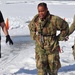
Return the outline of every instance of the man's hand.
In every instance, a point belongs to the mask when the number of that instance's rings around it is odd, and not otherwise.
[[[7,35],[6,38],[6,43],[9,42],[10,46],[12,44],[13,46],[13,41],[11,39],[9,35]]]
[[[66,36],[64,40],[67,41],[68,41],[69,37],[70,36]]]

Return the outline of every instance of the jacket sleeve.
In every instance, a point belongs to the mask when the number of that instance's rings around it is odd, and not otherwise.
[[[74,14],[74,19],[72,24],[69,29],[69,34],[70,36],[71,32],[72,34],[75,29],[75,16]]]
[[[3,22],[4,22],[3,16],[0,10],[0,23]]]
[[[57,38],[60,42],[61,41],[65,40],[65,37],[69,35],[69,26],[67,22],[59,17],[57,17],[56,22],[57,30],[61,31],[60,32],[60,34],[58,34]]]
[[[72,23],[72,24],[69,29],[69,35],[73,33],[75,29],[75,23]]]
[[[35,41],[36,33],[36,29],[35,24],[33,20],[32,18],[32,20],[29,24],[28,26],[30,31],[30,35],[33,41],[34,39]]]

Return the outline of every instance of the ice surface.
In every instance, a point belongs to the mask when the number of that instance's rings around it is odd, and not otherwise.
[[[2,12],[5,20],[5,22],[7,17],[9,20],[9,33],[11,37],[14,42],[14,45],[13,46],[5,43],[5,36],[3,32],[0,33],[2,33],[1,36],[2,36],[1,45],[2,58],[0,60],[0,75],[37,75],[37,72],[35,60],[35,42],[31,40],[29,31],[28,26],[29,23],[33,17],[37,12],[37,5],[38,3],[43,1],[47,3],[48,4],[48,8],[50,12],[51,13],[59,16],[66,19],[66,20],[69,24],[69,26],[70,26],[73,20],[73,17],[75,13],[75,3],[74,1],[68,2],[70,1],[65,2],[67,1],[57,1],[53,2],[55,1],[45,0],[28,0],[30,1],[26,0],[0,0],[0,9]],[[60,59],[62,67],[59,69],[58,74],[59,75],[75,75],[75,62],[73,58],[71,46],[74,44],[75,31],[74,33],[70,35],[69,40],[65,42],[66,41],[60,42],[61,50],[62,48],[62,53],[60,53]]]

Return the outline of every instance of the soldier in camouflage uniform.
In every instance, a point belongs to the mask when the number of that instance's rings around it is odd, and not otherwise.
[[[61,66],[60,62],[59,51],[60,47],[59,45],[59,41],[61,41],[65,40],[65,36],[67,36],[69,31],[68,23],[64,21],[64,20],[57,16],[50,14],[48,10],[47,5],[46,3],[39,3],[37,9],[38,7],[38,14],[34,16],[34,17],[28,26],[29,26],[30,34],[33,40],[35,40],[35,46],[36,44],[35,50],[36,66],[38,71],[38,75],[57,75],[58,70]],[[60,32],[60,33],[57,37],[56,35],[58,29]]]
[[[6,28],[5,25],[2,13],[1,12],[0,10],[0,26],[1,26],[4,33],[6,37],[6,43],[9,42],[11,44],[13,44],[13,42],[10,37]],[[0,32],[0,59],[1,57],[1,30]]]
[[[69,29],[69,35],[73,33],[75,29],[75,16],[74,14],[74,19],[72,24]]]
[[[73,33],[75,30],[75,16],[74,14],[74,19],[72,24],[69,29],[69,35]],[[74,45],[72,46],[74,59],[75,59],[75,39],[74,41]]]

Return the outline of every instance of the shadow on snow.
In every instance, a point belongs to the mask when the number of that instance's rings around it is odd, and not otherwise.
[[[75,71],[75,64],[71,65],[70,65],[62,67],[59,69],[59,72],[66,72],[71,71]]]
[[[36,69],[30,70],[26,70],[28,69],[21,68],[20,70],[13,74],[23,74],[21,73],[31,74],[34,75],[32,74],[37,74],[37,70]]]

